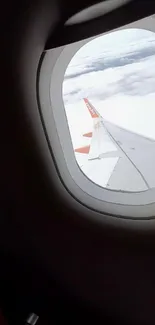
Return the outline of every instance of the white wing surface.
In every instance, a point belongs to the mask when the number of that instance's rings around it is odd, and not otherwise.
[[[94,182],[101,186],[121,191],[143,191],[153,187],[155,187],[155,174],[153,171],[155,164],[155,141],[122,128],[107,121],[101,116],[87,99],[84,99],[85,102],[93,120],[94,125],[92,135],[90,146],[87,146],[87,151],[82,151],[82,147],[74,151],[88,154],[88,161],[82,168],[83,172]]]

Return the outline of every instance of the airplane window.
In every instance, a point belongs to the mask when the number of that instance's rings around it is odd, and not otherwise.
[[[96,38],[85,45],[76,53],[70,62],[65,73],[63,85],[63,100],[74,151],[77,163],[84,174],[93,182],[102,187],[113,190],[135,192],[145,191],[155,187],[155,174],[153,171],[155,164],[155,129],[154,125],[155,117],[155,35],[152,31],[132,28],[120,30]]]

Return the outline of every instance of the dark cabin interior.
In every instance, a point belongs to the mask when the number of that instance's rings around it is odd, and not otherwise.
[[[59,324],[64,322],[68,324],[93,323],[98,324],[151,325],[155,324],[155,224],[154,217],[150,220],[121,220],[117,222],[101,223],[89,218],[89,209],[82,215],[81,209],[76,209],[62,198],[55,183],[57,172],[53,164],[50,172],[46,165],[52,164],[52,160],[42,125],[37,102],[36,86],[37,70],[43,50],[84,39],[151,15],[155,14],[155,2],[150,0],[139,0],[129,1],[123,6],[107,14],[83,23],[71,26],[64,26],[65,21],[77,12],[96,3],[95,0],[80,0],[71,2],[70,0],[23,0],[21,3],[9,0],[2,3],[1,12],[1,114],[0,125],[1,139],[0,171],[1,187],[0,240],[0,288],[1,324],[25,324],[27,316],[32,312],[36,313],[39,317],[38,324]]]

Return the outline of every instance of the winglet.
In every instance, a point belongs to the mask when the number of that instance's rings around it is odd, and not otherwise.
[[[93,106],[88,100],[87,98],[83,98],[86,105],[89,111],[92,118],[99,118],[100,116],[100,115]]]

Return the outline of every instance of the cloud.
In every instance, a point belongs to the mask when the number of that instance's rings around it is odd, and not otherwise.
[[[128,29],[101,36],[94,39],[93,41],[89,42],[80,49],[72,59],[66,71],[65,76],[66,79],[73,78],[80,75],[94,71],[102,71],[111,67],[117,67],[132,63],[153,55],[154,55],[155,51],[155,40],[154,33],[148,31],[136,29]]]
[[[144,96],[150,93],[154,92],[155,76],[154,78],[155,64],[155,34],[149,31],[132,29],[130,30],[124,30],[99,37],[88,43],[80,49],[72,59],[66,71],[63,86],[63,96],[65,105],[77,102],[84,97],[94,97],[103,100],[120,93],[132,96]]]
[[[110,68],[120,67],[122,66],[131,65],[132,63],[139,62],[144,59],[149,57],[154,56],[155,50],[155,41],[154,44],[148,48],[143,48],[140,52],[140,50],[136,52],[130,53],[128,53],[123,56],[118,57],[114,57],[108,58],[104,54],[102,58],[97,58],[93,59],[91,63],[86,63],[84,67],[75,73],[73,68],[73,72],[66,72],[64,80],[69,79],[71,79],[77,77],[81,75],[88,74],[94,71],[103,71]]]
[[[88,74],[86,73],[75,78],[65,80],[63,86],[63,96],[65,104],[74,103],[80,100],[84,97],[94,98],[93,97],[103,100],[111,97],[118,94],[134,96],[144,96],[155,92],[155,78],[154,74],[155,68],[155,55],[153,55],[137,62],[131,63],[124,66],[118,67],[111,67],[103,71],[93,71]]]
[[[143,30],[129,30],[122,31],[97,38],[80,49],[72,59],[66,71],[66,78],[63,84],[63,97],[70,130],[72,136],[72,140],[75,146],[80,145],[88,139],[82,139],[81,134],[92,129],[92,122],[82,100],[84,97],[88,97],[103,116],[110,121],[133,131],[155,138],[154,122],[155,118],[155,77],[154,73],[155,69],[155,34],[151,32]]]

